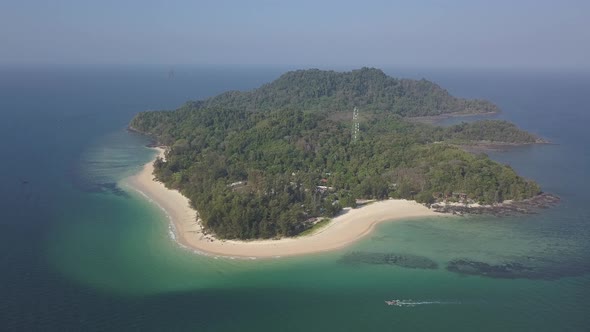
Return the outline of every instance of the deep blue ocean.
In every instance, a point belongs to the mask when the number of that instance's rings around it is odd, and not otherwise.
[[[174,109],[188,100],[202,99],[228,90],[248,90],[271,81],[290,68],[267,67],[109,66],[37,66],[29,67],[0,67],[0,141],[4,143],[0,171],[0,331],[394,331],[590,331],[590,129],[590,72],[547,70],[440,70],[383,68],[389,76],[430,79],[460,97],[489,99],[503,110],[492,118],[508,119],[554,143],[489,152],[493,159],[510,165],[521,174],[540,183],[544,191],[561,196],[560,205],[529,215],[502,218],[482,216],[412,220],[381,224],[374,233],[348,248],[329,253],[291,258],[249,261],[200,256],[177,246],[168,234],[165,215],[145,199],[118,184],[121,180],[139,170],[153,155],[146,138],[124,130],[135,113],[146,110]],[[536,272],[526,277],[508,278],[457,274],[444,267],[457,258],[494,264],[521,263]],[[353,251],[415,255],[437,261],[439,269],[429,270],[346,262],[342,258]],[[383,300],[412,299],[425,304],[402,308],[385,306]],[[441,122],[445,125],[473,118],[454,118]]]

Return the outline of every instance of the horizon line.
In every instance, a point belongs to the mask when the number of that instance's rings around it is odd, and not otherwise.
[[[279,69],[291,68],[296,69],[323,69],[328,70],[341,69],[380,68],[391,69],[395,68],[406,69],[439,70],[525,70],[539,70],[552,71],[561,70],[570,71],[575,70],[582,71],[586,71],[590,70],[590,66],[557,65],[553,66],[510,65],[430,65],[408,64],[261,64],[245,63],[241,64],[237,63],[0,63],[0,67],[14,67],[18,68],[27,67],[107,67],[111,66],[116,67],[150,67],[154,66],[163,67],[209,67],[213,68],[228,67],[274,68]]]

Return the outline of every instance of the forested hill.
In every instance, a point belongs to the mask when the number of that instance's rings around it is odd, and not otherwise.
[[[537,138],[504,121],[488,121],[442,127],[412,122],[397,114],[376,109],[372,111],[360,106],[358,139],[352,135],[353,122],[350,107],[341,112],[322,111],[308,107],[294,108],[299,103],[310,105],[314,104],[294,92],[307,89],[282,83],[286,96],[280,100],[297,100],[284,107],[267,106],[265,110],[254,110],[235,101],[224,105],[220,100],[227,100],[227,94],[212,98],[208,102],[188,103],[176,111],[141,112],[131,122],[129,128],[152,136],[159,142],[169,147],[166,158],[155,162],[155,176],[169,187],[179,189],[198,210],[205,228],[222,238],[267,238],[296,235],[312,226],[318,218],[333,216],[345,206],[354,206],[359,198],[385,199],[389,197],[412,199],[429,204],[437,199],[465,200],[486,203],[525,199],[536,195],[541,191],[538,185],[517,175],[510,167],[493,161],[484,155],[474,155],[457,148],[454,144],[478,141],[521,143],[532,143]],[[352,73],[384,76],[380,71],[364,69]],[[265,86],[245,96],[253,96],[269,88]],[[281,79],[306,72],[295,72],[286,75]],[[372,99],[359,93],[358,100]],[[384,95],[383,99],[396,99]],[[426,110],[427,115],[436,111]]]
[[[450,143],[455,142],[461,144],[477,144],[481,143],[498,144],[523,144],[546,143],[546,141],[535,135],[520,129],[515,125],[509,122],[501,120],[482,120],[471,123],[462,123],[446,128],[437,127],[443,133],[441,139]]]
[[[453,97],[447,91],[436,84],[426,80],[397,79],[388,76],[378,69],[370,68],[364,68],[347,72],[324,71],[316,69],[291,71],[284,74],[276,80],[250,92],[230,91],[197,103],[194,106],[240,109],[251,111],[258,111],[284,108],[299,110],[351,111],[354,106],[365,110],[390,112],[408,117],[429,116],[453,113],[462,113],[473,114],[499,111],[495,105],[485,100],[470,100]]]

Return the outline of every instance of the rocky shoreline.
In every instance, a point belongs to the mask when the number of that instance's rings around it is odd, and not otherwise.
[[[545,139],[541,138],[537,138],[535,142],[521,143],[495,142],[482,142],[484,141],[469,143],[471,144],[454,144],[459,148],[467,152],[475,154],[484,153],[491,151],[508,151],[515,148],[536,145],[554,145],[555,143]]]
[[[492,205],[465,204],[453,203],[455,204],[441,203],[435,203],[431,205],[432,209],[437,212],[455,214],[453,215],[474,214],[487,214],[497,216],[509,216],[521,214],[532,214],[537,213],[538,210],[553,206],[559,203],[560,199],[558,196],[547,193],[542,193],[531,198],[520,201],[509,201]]]

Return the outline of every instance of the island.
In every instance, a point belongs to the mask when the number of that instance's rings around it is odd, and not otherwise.
[[[198,250],[219,254],[256,257],[297,254],[334,249],[352,242],[370,231],[377,222],[399,218],[438,215],[429,206],[443,201],[487,205],[531,199],[542,192],[537,184],[520,176],[510,167],[493,161],[484,154],[469,153],[462,147],[483,142],[498,144],[532,144],[544,141],[506,121],[487,120],[444,127],[411,120],[417,117],[498,112],[498,107],[488,101],[456,98],[436,84],[426,80],[395,79],[374,68],[364,68],[347,72],[299,70],[286,73],[274,81],[248,92],[231,91],[200,101],[188,102],[177,110],[140,112],[130,123],[129,129],[152,137],[162,147],[155,162],[147,164],[143,171],[129,181],[132,186],[158,202],[169,214],[181,243]]]

